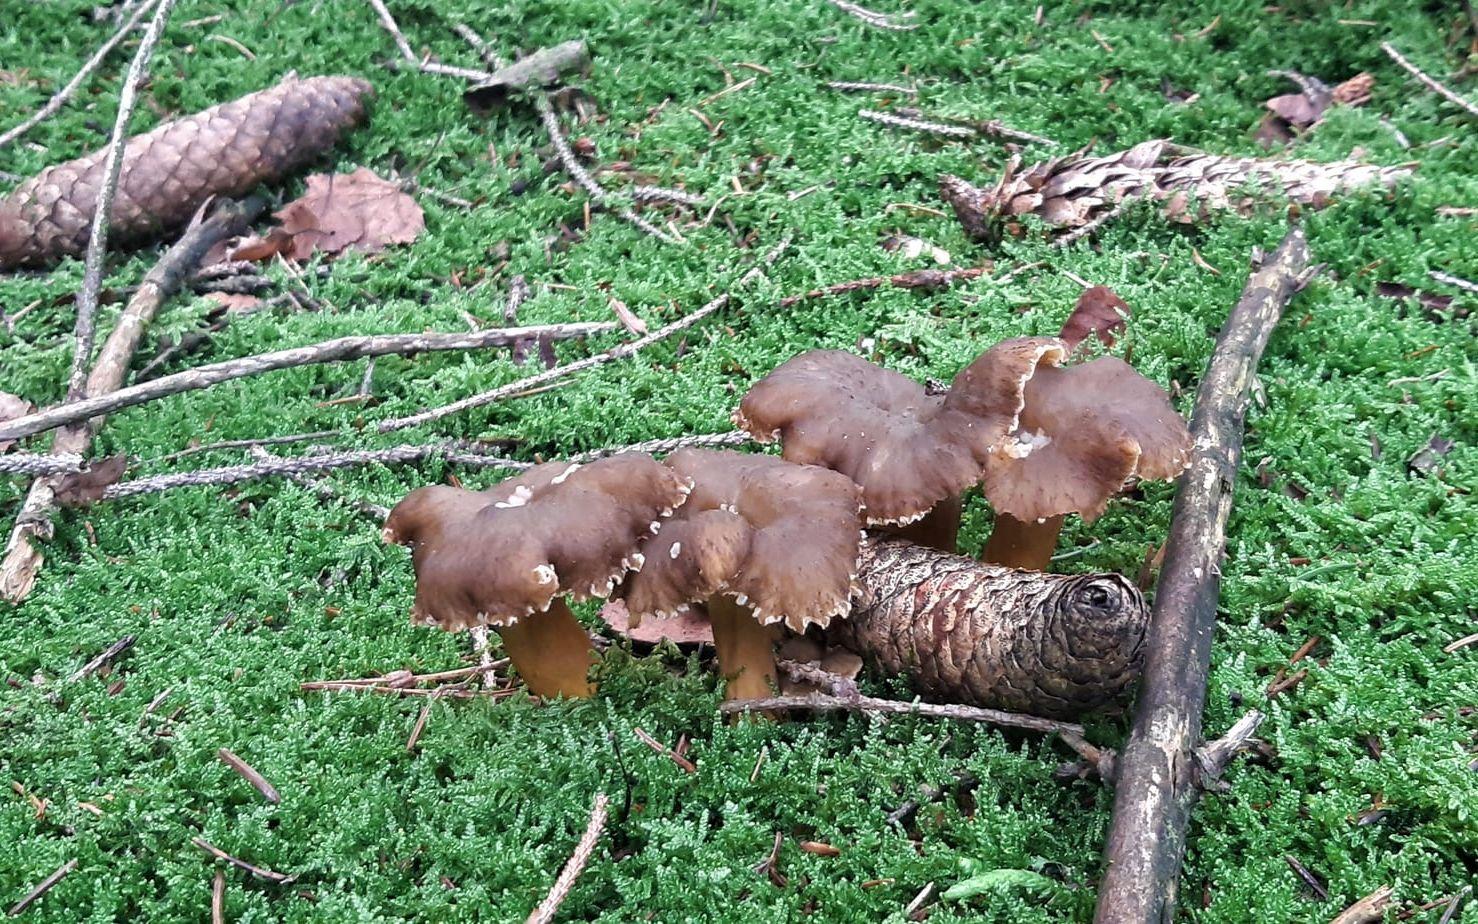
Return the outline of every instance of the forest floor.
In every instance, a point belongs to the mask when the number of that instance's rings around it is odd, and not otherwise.
[[[937,195],[941,173],[990,181],[1009,156],[999,142],[940,140],[860,120],[858,109],[915,106],[930,114],[998,120],[1061,143],[1023,148],[1027,161],[1091,144],[1104,153],[1157,137],[1217,153],[1253,155],[1264,99],[1294,88],[1265,71],[1292,68],[1332,83],[1366,70],[1376,79],[1370,104],[1334,108],[1289,156],[1421,165],[1397,191],[1352,195],[1301,216],[1323,274],[1295,299],[1263,362],[1232,519],[1206,726],[1217,735],[1250,706],[1265,710],[1268,752],[1235,766],[1193,819],[1180,917],[1201,922],[1322,921],[1383,884],[1431,922],[1478,871],[1478,645],[1444,649],[1474,630],[1478,584],[1478,349],[1470,293],[1432,280],[1431,270],[1478,278],[1478,205],[1475,121],[1413,80],[1379,49],[1385,39],[1472,100],[1478,81],[1454,78],[1478,28],[1460,4],[1354,1],[1034,4],[919,0],[912,31],[880,30],[821,0],[402,2],[392,5],[413,46],[452,64],[479,66],[450,24],[468,22],[507,56],[584,35],[595,61],[579,85],[599,115],[566,130],[593,143],[598,179],[619,192],[633,177],[703,195],[706,207],[676,220],[687,244],[664,243],[585,203],[548,159],[547,134],[527,104],[475,115],[456,80],[387,68],[397,52],[367,3],[183,0],[173,16],[135,119],[136,129],[271,85],[286,73],[363,75],[377,87],[372,120],[322,166],[414,175],[429,230],[412,245],[311,266],[305,282],[325,310],[251,313],[167,362],[166,370],[354,333],[467,330],[464,312],[496,326],[514,274],[532,285],[521,323],[611,319],[611,296],[656,327],[727,291],[761,251],[794,236],[767,276],[686,334],[536,393],[393,435],[370,425],[530,374],[501,351],[382,358],[373,366],[371,402],[333,403],[359,389],[364,363],[301,367],[170,398],[109,417],[94,449],[142,459],[135,474],[249,460],[239,449],[151,463],[190,444],[332,429],[334,446],[368,448],[446,437],[492,440],[517,459],[549,458],[653,438],[722,431],[746,386],[792,354],[815,347],[858,349],[911,376],[947,378],[998,338],[1056,332],[1085,281],[1114,287],[1135,310],[1118,351],[1188,406],[1216,332],[1245,281],[1250,252],[1282,238],[1285,207],[1170,226],[1150,207],[1131,209],[1090,238],[1056,251],[1037,225],[991,249],[971,243]],[[1053,779],[1069,752],[1053,741],[931,719],[846,716],[728,725],[717,719],[718,685],[696,656],[609,646],[596,699],[540,705],[525,698],[441,699],[300,691],[302,681],[462,667],[469,640],[410,625],[411,563],[352,502],[387,504],[453,470],[440,463],[334,472],[335,502],[286,480],[172,491],[62,515],[35,593],[0,622],[0,905],[8,906],[69,859],[78,867],[25,913],[32,921],[201,920],[210,904],[214,861],[191,838],[298,878],[285,886],[226,870],[229,921],[520,920],[544,895],[581,832],[597,791],[614,800],[607,838],[562,908],[565,921],[902,921],[911,902],[932,922],[1087,920],[1112,796],[1096,782]],[[62,397],[81,261],[0,278],[0,387],[45,405]],[[91,16],[96,0],[7,4],[0,30],[0,130],[34,112],[115,28]],[[1064,533],[1062,570],[1136,570],[1166,533],[1171,489],[1159,485]],[[131,42],[61,112],[0,154],[0,169],[20,177],[105,143]],[[929,265],[879,243],[898,233],[927,239],[958,267],[990,262],[995,272],[943,292],[878,289],[777,307],[780,297],[826,284]],[[938,894],[975,870],[1036,870],[1057,885],[942,901]],[[211,303],[185,296],[162,313],[134,367],[201,325]],[[248,761],[282,793],[271,805],[216,757],[224,746]],[[127,634],[137,640],[107,671],[69,682],[79,666]],[[107,284],[136,284],[158,249],[115,258]],[[837,92],[829,80],[917,84],[917,95]],[[636,728],[669,745],[686,736],[695,773],[640,743]],[[967,506],[965,546],[978,549],[991,517],[978,496]],[[926,785],[947,793],[895,825],[888,816]],[[564,361],[616,344],[615,334],[554,345]],[[1095,741],[1118,743],[1128,720],[1112,713],[1089,722]],[[25,483],[0,480],[0,523],[12,523]],[[1430,466],[1407,464],[1435,436],[1454,444]],[[904,682],[870,677],[866,690],[906,698]],[[1454,300],[1387,297],[1384,282]],[[780,879],[757,870],[778,835]],[[484,485],[499,473],[457,468],[464,484]],[[834,844],[836,857],[802,851],[802,840]]]

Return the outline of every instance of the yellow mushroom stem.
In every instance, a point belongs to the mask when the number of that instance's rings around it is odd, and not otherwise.
[[[588,679],[588,672],[595,659],[589,635],[569,609],[563,598],[556,598],[545,611],[526,616],[511,625],[498,627],[505,651],[529,690],[540,697],[588,698],[595,690]]]
[[[1063,516],[1048,517],[1043,521],[1022,521],[1003,513],[998,513],[993,530],[982,552],[981,561],[1026,570],[1047,571],[1054,553],[1064,520]]]
[[[763,625],[754,619],[750,607],[736,603],[732,597],[725,595],[708,598],[707,605],[721,675],[728,681],[726,699],[747,699],[773,696],[778,684],[774,656],[776,627]]]
[[[962,500],[958,494],[940,501],[922,518],[906,525],[885,528],[886,532],[899,538],[940,551],[953,554],[957,551],[957,542],[961,519]]]

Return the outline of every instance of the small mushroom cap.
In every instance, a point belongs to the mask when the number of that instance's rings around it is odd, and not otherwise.
[[[1050,338],[1017,338],[994,346],[958,375],[948,395],[929,396],[918,382],[841,351],[810,351],[787,361],[751,388],[734,414],[734,423],[762,442],[781,440],[785,460],[826,467],[846,475],[862,487],[868,524],[908,523],[923,516],[940,500],[958,494],[980,481],[993,450],[1014,430],[1022,402],[1022,387],[1040,364],[1055,362],[1064,354],[1060,342]]]
[[[994,509],[1026,522],[1076,512],[1091,523],[1130,479],[1167,480],[1177,477],[1189,463],[1192,441],[1183,419],[1173,408],[1165,391],[1116,357],[1103,357],[1077,366],[1040,369],[1025,386],[1025,402],[1016,431],[989,468],[982,486]]]
[[[661,521],[684,502],[689,486],[680,475],[646,455],[622,454],[585,465],[548,462],[480,493],[437,485],[412,491],[391,513],[385,528],[386,538],[411,546],[417,586],[412,620],[455,630],[480,625],[509,626],[524,616],[547,609],[556,596],[567,595],[575,600],[607,596],[625,574],[642,566],[639,543],[659,530]]]
[[[862,521],[860,489],[849,478],[827,469],[791,463],[769,456],[685,448],[669,456],[665,463],[694,486],[687,502],[665,525],[660,535],[643,543],[644,568],[628,580],[623,596],[634,621],[646,614],[672,616],[694,603],[723,593],[750,607],[755,618],[765,624],[783,621],[797,633],[848,613],[859,562]]]

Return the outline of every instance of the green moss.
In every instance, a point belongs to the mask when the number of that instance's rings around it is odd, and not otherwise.
[[[1034,4],[920,0],[916,32],[874,31],[823,2],[619,3],[393,3],[413,45],[471,65],[449,24],[465,20],[512,52],[586,34],[597,62],[583,85],[603,116],[577,129],[610,161],[723,201],[720,218],[671,248],[600,212],[571,248],[545,253],[559,223],[583,226],[582,201],[541,171],[543,132],[526,106],[474,117],[453,82],[384,68],[395,52],[367,4],[182,1],[167,34],[135,127],[253,91],[289,72],[364,74],[377,84],[376,115],[329,166],[413,170],[427,187],[477,201],[463,210],[426,198],[429,232],[413,246],[339,262],[309,285],[331,311],[246,316],[169,369],[355,332],[460,328],[462,309],[495,320],[511,274],[535,283],[526,322],[608,318],[607,290],[655,324],[680,316],[728,287],[756,252],[793,233],[796,244],[765,281],[682,339],[589,372],[559,389],[454,417],[400,437],[479,436],[515,439],[524,458],[727,427],[728,411],[747,384],[798,350],[871,341],[879,359],[912,375],[946,377],[995,338],[1055,330],[1078,291],[1064,271],[1115,287],[1136,309],[1125,344],[1145,374],[1192,392],[1255,246],[1271,247],[1285,226],[1281,208],[1174,229],[1139,207],[1063,254],[1033,236],[985,253],[936,208],[939,173],[991,178],[1008,157],[1000,145],[939,143],[857,120],[874,98],[828,91],[826,80],[919,81],[927,112],[986,118],[1100,150],[1161,136],[1216,152],[1252,154],[1261,101],[1286,87],[1266,69],[1291,67],[1332,80],[1369,69],[1378,83],[1370,106],[1337,111],[1297,148],[1303,156],[1422,162],[1416,179],[1392,194],[1352,196],[1304,219],[1325,274],[1297,298],[1266,354],[1233,516],[1207,723],[1214,732],[1257,705],[1277,756],[1231,770],[1232,790],[1197,811],[1181,917],[1206,922],[1321,920],[1383,883],[1415,903],[1457,891],[1478,864],[1478,776],[1472,770],[1478,647],[1443,653],[1444,644],[1471,631],[1477,590],[1473,321],[1377,296],[1377,280],[1433,289],[1429,269],[1476,275],[1475,222],[1435,210],[1478,202],[1478,150],[1462,114],[1413,83],[1377,49],[1385,36],[1438,76],[1458,66],[1441,44],[1462,13],[1389,0],[1329,5],[1075,3],[1033,20]],[[407,625],[410,565],[353,512],[283,482],[153,496],[63,517],[32,599],[0,619],[0,776],[49,801],[43,818],[17,793],[0,797],[0,899],[8,904],[68,858],[80,866],[29,912],[34,921],[199,920],[209,900],[211,862],[191,836],[301,878],[279,887],[228,870],[231,920],[517,920],[542,896],[580,833],[595,791],[614,798],[610,837],[565,904],[566,920],[894,921],[921,887],[965,879],[963,868],[1041,870],[1066,884],[1046,906],[1002,896],[936,906],[929,920],[1086,921],[1111,799],[1095,786],[1052,782],[1057,747],[991,730],[912,719],[819,718],[778,725],[717,723],[713,679],[682,658],[608,653],[600,698],[580,704],[436,702],[416,753],[404,749],[420,702],[299,691],[302,680],[457,665],[466,642]],[[500,353],[380,360],[373,408],[321,404],[358,386],[363,364],[290,370],[154,403],[110,418],[96,448],[150,458],[202,441],[338,428],[349,446],[391,445],[360,426],[527,375]],[[0,25],[0,58],[20,79],[0,82],[5,125],[40,105],[105,36],[88,0],[10,5]],[[45,403],[61,396],[79,262],[0,279],[0,308],[40,304],[0,337],[0,387]],[[1046,262],[1004,286],[982,280],[934,294],[887,289],[776,308],[778,296],[850,278],[911,268],[877,242],[897,231],[929,238],[960,262]],[[1155,486],[1064,536],[1070,570],[1134,569],[1165,533],[1171,492]],[[23,175],[100,144],[113,117],[121,55],[62,112],[0,155],[0,169]],[[444,473],[434,465],[335,474],[344,495],[387,503]],[[923,809],[908,832],[885,822],[900,803],[963,772],[980,785]],[[64,682],[77,666],[125,633],[139,636],[110,678]],[[214,757],[223,745],[244,756],[283,792],[270,807]],[[1457,442],[1438,474],[1411,476],[1403,461],[1436,432]],[[1303,682],[1269,701],[1264,691],[1291,653],[1318,634]],[[196,330],[208,305],[182,298],[164,310],[155,335]],[[688,735],[697,775],[639,745],[634,726],[666,742]],[[1292,854],[1328,882],[1329,901],[1316,901],[1286,866]],[[785,888],[754,871],[780,830]],[[109,282],[136,282],[155,252],[117,258]],[[990,516],[978,499],[967,509],[967,546],[982,542]],[[0,482],[0,521],[13,519],[22,485]],[[706,103],[727,72],[754,85]],[[835,859],[800,852],[802,837],[842,847]],[[1161,83],[1201,95],[1191,106],[1166,100]],[[1099,719],[1095,738],[1116,741],[1123,720]],[[871,679],[875,692],[908,695],[900,681]],[[558,345],[567,360],[608,343]],[[1378,795],[1388,814],[1358,823]],[[1411,139],[1401,149],[1383,116]]]

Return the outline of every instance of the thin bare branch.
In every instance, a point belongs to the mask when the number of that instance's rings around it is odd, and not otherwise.
[[[1429,89],[1450,102],[1458,106],[1474,118],[1478,118],[1478,105],[1462,97],[1419,69],[1408,60],[1388,42],[1382,42],[1380,47],[1389,57]]]
[[[726,701],[719,706],[720,712],[726,714],[796,709],[814,712],[844,711],[884,715],[918,715],[926,717],[980,722],[1047,733],[1068,733],[1082,736],[1084,731],[1081,725],[1041,717],[962,705],[896,701],[864,696],[844,697],[810,694],[799,696],[784,696]]]
[[[634,452],[655,455],[664,455],[683,448],[717,448],[746,445],[754,439],[745,431],[730,431],[717,434],[707,434],[650,440],[621,446],[603,448],[572,456],[570,462],[585,462],[625,452]],[[5,458],[0,455],[0,463]]]
[[[74,332],[74,354],[68,381],[68,400],[74,400],[84,395],[95,335],[95,325],[113,203],[121,171],[128,134],[128,124],[138,97],[138,88],[177,0],[157,0],[153,17],[129,67],[120,94],[113,132],[103,162],[103,182],[97,198],[86,254],[83,285],[77,300],[77,314]]]
[[[133,9],[128,18],[107,41],[102,44],[67,84],[60,89],[35,113],[23,122],[0,134],[0,148],[7,146],[53,115],[72,98],[85,80],[100,66],[103,61],[137,26],[141,20],[153,7],[157,0],[146,0]]]
[[[314,344],[250,356],[195,368],[0,423],[0,439],[21,438],[172,395],[271,371],[311,364],[343,361],[383,355],[407,355],[425,352],[480,349],[511,346],[522,340],[563,340],[609,332],[620,328],[616,322],[586,322],[493,329],[466,333],[387,334],[345,337]]]
[[[8,917],[17,917],[65,877],[77,869],[79,861],[75,858],[66,862],[43,880],[20,900],[10,907],[7,913]]]
[[[595,798],[586,828],[573,853],[561,871],[549,893],[527,918],[526,924],[552,924],[560,906],[568,895],[578,877],[588,863],[607,820],[609,800],[605,793],[598,793]]]
[[[194,845],[219,859],[260,878],[280,884],[287,884],[297,880],[297,875],[282,874],[254,864],[231,855],[222,850],[201,837],[194,837],[190,840]]]
[[[280,804],[281,796],[272,784],[258,771],[228,748],[223,747],[218,750],[217,755],[219,759],[244,779],[263,796],[266,801],[272,804]]]
[[[827,0],[835,7],[869,25],[891,31],[908,31],[918,28],[918,23],[908,22],[918,15],[912,10],[901,14],[886,14],[868,9],[848,0]]]
[[[271,477],[291,477],[309,473],[370,464],[394,465],[415,461],[438,455],[453,463],[478,467],[503,468],[518,470],[530,467],[530,463],[509,460],[479,454],[459,452],[443,444],[401,446],[378,450],[362,450],[289,458],[273,457],[249,464],[160,475],[120,482],[105,488],[103,500],[116,500],[185,487],[218,486]]]
[[[727,305],[732,293],[725,292],[692,313],[641,338],[625,343],[605,352],[571,363],[558,366],[471,397],[405,417],[381,422],[376,426],[379,432],[387,432],[425,424],[467,410],[488,405],[520,394],[529,390],[603,364],[635,354],[645,347],[685,330]],[[759,277],[789,244],[787,237],[736,283],[738,288]]]

